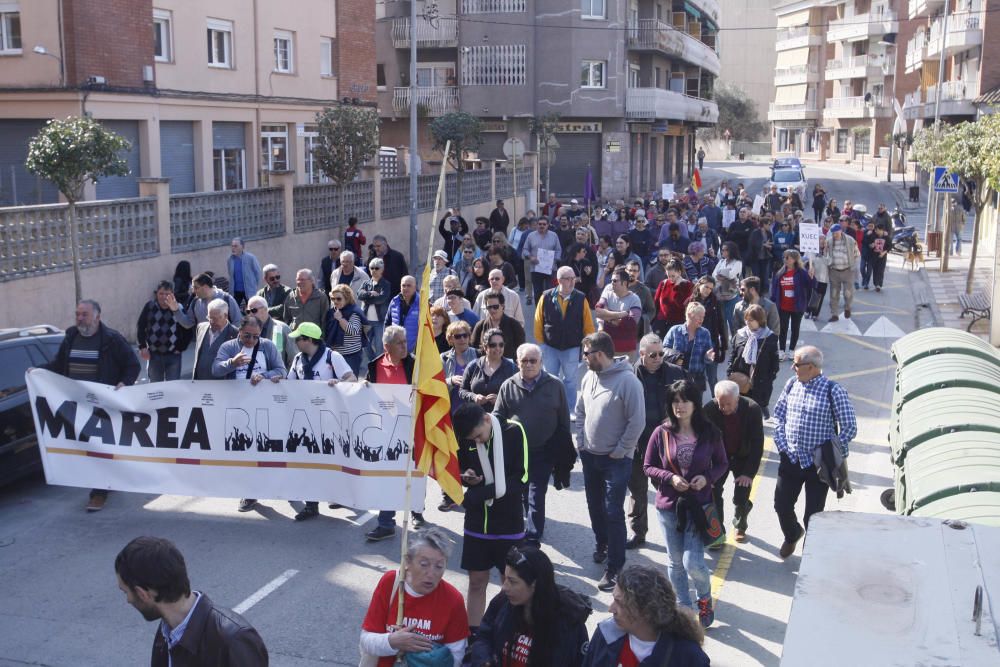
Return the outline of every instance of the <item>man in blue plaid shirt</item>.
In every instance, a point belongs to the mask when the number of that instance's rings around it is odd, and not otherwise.
[[[813,462],[814,450],[829,440],[839,447],[844,456],[848,456],[848,443],[857,435],[857,425],[855,412],[845,389],[823,375],[823,353],[813,346],[805,346],[795,351],[793,367],[796,377],[788,381],[774,409],[774,441],[780,456],[774,505],[785,540],[778,554],[783,558],[790,556],[807,529],[811,515],[823,511],[829,487],[820,480]],[[795,504],[804,485],[805,491],[804,529],[798,522],[795,512]]]

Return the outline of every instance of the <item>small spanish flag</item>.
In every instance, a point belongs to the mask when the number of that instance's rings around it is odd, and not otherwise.
[[[702,185],[702,181],[700,171],[696,168],[694,170],[691,182],[691,186],[696,193],[701,189]]]
[[[435,343],[428,302],[424,295],[430,294],[430,261],[423,274],[422,288],[418,296],[420,303],[420,328],[415,352],[416,360],[414,383],[416,390],[414,442],[414,457],[418,469],[436,479],[441,487],[455,503],[461,503],[464,497],[464,491],[460,478],[458,459],[458,446],[450,415],[450,397],[444,374],[442,362]]]

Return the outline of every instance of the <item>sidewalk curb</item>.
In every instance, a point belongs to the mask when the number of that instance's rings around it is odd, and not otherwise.
[[[927,274],[927,270],[922,266],[919,270],[910,272],[911,276],[909,283],[915,308],[915,325],[921,329],[920,317],[921,309],[926,308],[930,313],[933,326],[941,327],[945,325]]]

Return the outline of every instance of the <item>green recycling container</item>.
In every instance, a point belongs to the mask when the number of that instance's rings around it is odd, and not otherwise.
[[[898,366],[897,373],[901,372],[907,365],[925,357],[948,353],[964,354],[980,358],[1000,366],[1000,354],[988,343],[977,336],[964,331],[941,327],[933,327],[913,332],[897,340],[891,347],[891,356]]]

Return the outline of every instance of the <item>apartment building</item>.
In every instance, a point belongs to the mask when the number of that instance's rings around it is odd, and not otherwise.
[[[333,0],[300,0],[296,2],[227,0],[199,3],[176,0],[0,0],[0,205],[48,203],[58,199],[54,186],[26,172],[24,161],[29,140],[48,119],[86,113],[127,138],[133,146],[127,157],[131,175],[102,180],[87,195],[101,199],[137,196],[139,177],[169,178],[171,193],[242,189],[265,184],[269,170],[293,170],[301,184],[323,180],[311,157],[310,146],[316,135],[315,114],[343,97],[356,102],[375,102],[374,9],[371,3]]]
[[[774,100],[775,39],[776,16],[772,6],[772,0],[720,0],[721,11],[720,24],[721,37],[719,48],[721,71],[718,83],[739,87],[755,105],[760,121],[766,120],[770,103]]]
[[[903,64],[896,54],[900,29],[897,5],[901,0],[875,1],[867,0],[802,0],[777,6],[776,61],[774,74],[775,96],[767,114],[772,126],[772,150],[775,155],[789,154],[817,160],[851,161],[877,155],[879,146],[887,146],[883,136],[890,133],[897,121],[893,101]]]
[[[694,162],[696,128],[717,122],[718,110],[710,95],[720,67],[717,51],[719,11],[717,0],[440,0],[436,2],[417,1],[417,92],[420,117],[421,155],[425,160],[441,159],[433,153],[426,125],[437,116],[460,109],[485,120],[484,142],[477,158],[484,160],[503,159],[502,146],[509,137],[518,137],[533,151],[538,146],[530,131],[530,119],[554,112],[561,114],[549,189],[561,195],[582,195],[589,171],[597,193],[609,197],[620,197],[658,189],[662,183],[685,183]],[[383,144],[408,145],[410,0],[377,4],[376,40],[378,101],[383,123]]]
[[[906,5],[907,19],[915,25],[914,34],[900,47],[905,49],[905,72],[913,77],[913,85],[909,87],[903,99],[903,111],[906,119],[913,122],[914,130],[933,123],[936,117],[948,123],[974,119],[980,112],[993,112],[1000,80],[1000,45],[998,41],[1000,18],[995,11],[985,11],[988,3],[983,0],[910,0]]]

